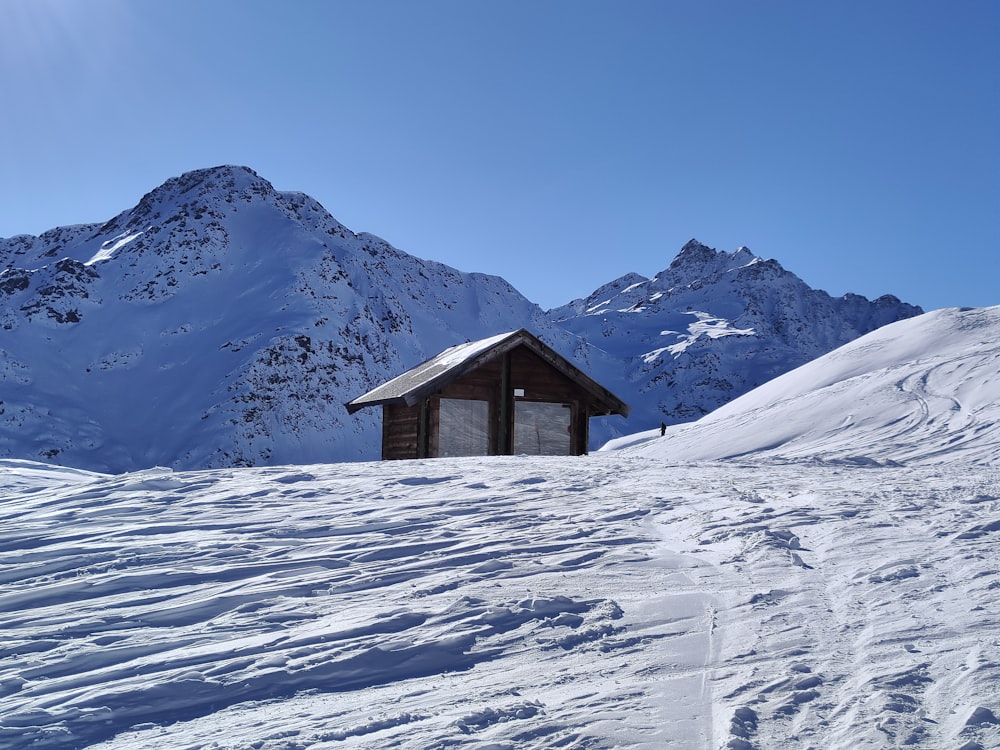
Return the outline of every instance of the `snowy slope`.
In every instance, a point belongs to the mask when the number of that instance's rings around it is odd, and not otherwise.
[[[699,421],[700,438],[721,446],[744,437],[734,420],[749,419],[762,447],[785,441],[796,455],[764,450],[726,461],[681,462],[659,438],[578,458],[450,459],[174,472],[158,468],[113,477],[17,461],[0,461],[0,572],[0,748],[194,748],[592,748],[963,748],[1000,748],[1000,578],[995,549],[1000,526],[1000,431],[995,408],[1000,309],[943,311],[896,324],[738,401],[716,419]],[[822,420],[847,404],[853,405],[840,430],[851,451],[836,454],[834,430],[788,440],[784,423],[796,404]],[[900,420],[899,400],[914,405],[923,420]]]
[[[919,314],[921,309],[887,295],[873,301],[852,293],[838,299],[810,287],[774,260],[764,260],[744,247],[727,254],[692,240],[684,246],[669,267],[650,280],[632,273],[604,286],[586,298],[549,312],[560,325],[612,354],[617,372],[599,375],[626,381],[621,390],[628,393],[635,416],[628,422],[628,432],[696,419],[759,385],[883,325]]]
[[[783,459],[809,458],[835,462],[865,461],[875,457],[881,462],[953,461],[957,458],[993,466],[1000,460],[996,432],[1000,417],[1000,307],[969,309],[945,309],[888,325],[776,379],[722,407],[697,422],[671,427],[662,439],[658,430],[610,442],[608,448],[632,447],[637,453],[673,461],[703,460],[737,456],[748,453]]]

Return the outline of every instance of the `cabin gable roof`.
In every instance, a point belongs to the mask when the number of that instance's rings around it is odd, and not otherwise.
[[[521,329],[473,342],[456,345],[345,404],[347,411],[352,413],[369,406],[393,403],[401,403],[412,406],[468,373],[518,347],[524,346],[587,392],[603,411],[598,413],[627,415],[631,408],[525,329]]]

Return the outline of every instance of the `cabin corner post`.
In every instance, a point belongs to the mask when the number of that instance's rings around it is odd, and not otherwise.
[[[576,444],[574,453],[577,455],[587,455],[589,451],[589,430],[590,416],[588,406],[583,403],[578,402],[574,404],[574,418],[576,422],[574,434]]]
[[[501,356],[500,371],[497,455],[512,455],[511,427],[513,423],[513,405],[511,381],[511,369],[510,352],[506,352]]]

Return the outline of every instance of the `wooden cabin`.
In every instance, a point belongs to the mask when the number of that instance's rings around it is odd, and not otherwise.
[[[499,455],[582,455],[588,451],[590,417],[615,414],[627,416],[630,407],[524,329],[453,347],[344,405],[350,414],[370,406],[382,406],[382,456],[383,460],[454,456]]]

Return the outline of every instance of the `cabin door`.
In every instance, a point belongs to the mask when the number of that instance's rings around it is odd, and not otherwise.
[[[572,406],[568,404],[525,401],[516,401],[514,413],[514,438],[513,453],[531,455],[571,455]]]
[[[474,456],[484,456],[489,454],[489,402],[484,400],[454,399],[440,398],[440,410],[438,454],[441,457]]]

